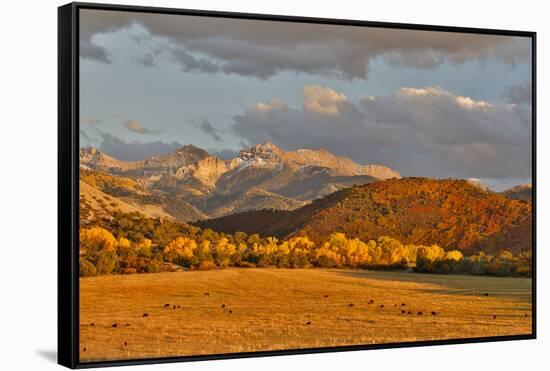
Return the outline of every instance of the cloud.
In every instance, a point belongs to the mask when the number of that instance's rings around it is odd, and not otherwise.
[[[103,121],[102,120],[85,116],[80,116],[79,121],[80,125],[94,125],[99,124]]]
[[[531,124],[529,111],[520,107],[507,104],[496,104],[473,98],[454,94],[439,87],[403,88],[388,96],[367,96],[355,102],[341,99],[344,94],[328,88],[318,87],[315,91],[329,92],[327,97],[338,97],[337,111],[329,109],[330,114],[319,114],[318,110],[310,110],[306,104],[301,108],[292,108],[279,101],[278,106],[268,103],[258,104],[233,117],[231,129],[249,145],[270,141],[284,149],[291,150],[298,148],[325,148],[334,153],[347,156],[360,163],[378,163],[389,166],[408,176],[417,176],[496,179],[503,178],[531,178]],[[312,98],[309,89],[304,89],[304,101]],[[264,106],[270,109],[257,109]]]
[[[171,54],[172,60],[179,65],[184,72],[194,72],[196,71],[208,73],[212,73],[219,72],[220,68],[218,65],[206,58],[197,57],[188,52],[185,49],[177,47],[170,50]]]
[[[136,133],[143,134],[152,134],[157,133],[157,131],[153,131],[145,128],[141,123],[135,120],[131,119],[127,119],[123,124],[127,129]]]
[[[405,96],[413,97],[432,98],[436,97],[444,99],[455,103],[462,108],[469,110],[480,109],[488,109],[492,107],[488,102],[480,100],[475,100],[469,97],[463,96],[458,96],[454,95],[449,92],[444,90],[439,87],[417,88],[410,88],[404,87],[399,90],[399,93]]]
[[[279,99],[275,99],[268,102],[264,103],[261,102],[256,104],[254,107],[255,110],[260,113],[266,113],[272,110],[285,110],[288,108],[286,104],[280,100]]]
[[[111,64],[110,54],[107,49],[95,44],[90,40],[85,39],[81,39],[79,47],[80,51],[79,52],[81,57],[97,61],[108,64]]]
[[[84,130],[79,130],[80,138],[81,145],[85,143],[82,142],[86,142],[87,145],[90,145],[93,141],[87,134]]]
[[[221,141],[223,140],[219,133],[219,130],[212,125],[211,122],[206,119],[202,118],[197,122],[196,121],[195,126],[204,132],[209,135],[217,141]]]
[[[227,160],[232,159],[238,156],[239,155],[239,151],[238,150],[226,149],[209,149],[208,152],[217,157],[223,159]]]
[[[339,104],[347,100],[345,95],[330,88],[317,85],[306,85],[303,90],[304,98],[304,107],[306,111],[327,115],[337,115],[339,112]]]
[[[510,65],[529,60],[531,43],[529,38],[502,36],[364,27],[357,27],[303,23],[265,21],[161,14],[81,10],[81,57],[109,63],[109,51],[94,43],[94,36],[128,28],[137,24],[144,28],[151,39],[171,45],[166,48],[171,60],[179,65],[185,71],[234,74],[265,79],[283,72],[303,73],[311,75],[335,76],[344,79],[366,79],[370,62],[376,58],[381,58],[392,65],[411,66],[422,69],[431,69],[443,63],[460,64],[474,60],[494,60]]]
[[[174,142],[153,141],[149,142],[135,141],[127,142],[110,134],[102,133],[101,136],[101,140],[98,146],[100,150],[120,160],[130,161],[143,160],[152,156],[171,152],[181,147],[182,143]]]
[[[531,106],[532,102],[532,85],[531,81],[526,81],[520,84],[507,87],[502,96],[506,99],[508,103],[513,104],[523,104]]]

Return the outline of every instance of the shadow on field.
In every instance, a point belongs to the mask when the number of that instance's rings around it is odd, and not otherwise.
[[[335,273],[349,277],[383,281],[394,281],[433,285],[431,288],[417,288],[418,291],[436,294],[448,294],[480,297],[495,296],[514,298],[518,300],[531,302],[531,278],[482,276],[441,274],[429,274],[400,271],[385,271],[363,270],[359,271],[351,270],[334,270]]]
[[[36,353],[45,359],[51,362],[56,363],[57,363],[57,351],[53,350],[37,350]]]

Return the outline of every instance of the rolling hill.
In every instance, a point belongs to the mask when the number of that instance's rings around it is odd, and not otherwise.
[[[271,235],[281,238],[292,236],[306,236],[316,242],[324,241],[333,232],[343,232],[349,237],[356,237],[364,240],[375,239],[386,234],[404,243],[427,244],[437,244],[447,249],[458,249],[467,253],[481,251],[492,253],[507,249],[515,252],[529,250],[531,246],[532,206],[528,201],[508,199],[502,195],[485,190],[464,180],[437,180],[422,178],[405,178],[381,181],[343,189],[293,211],[251,211],[196,223],[200,227],[226,232],[241,230],[248,233],[258,233],[265,236]]]
[[[80,168],[80,220],[85,223],[87,219],[110,218],[116,209],[126,213],[138,211],[146,216],[154,218],[167,218],[179,220],[194,220],[207,217],[206,215],[184,200],[168,195],[148,190],[134,179],[112,175],[84,168]]]

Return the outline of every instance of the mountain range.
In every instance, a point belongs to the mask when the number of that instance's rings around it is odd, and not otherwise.
[[[468,254],[480,251],[494,253],[504,250],[516,252],[530,250],[532,243],[532,187],[524,184],[496,194],[472,180],[413,178],[402,178],[396,171],[381,165],[360,165],[345,157],[337,156],[323,149],[301,149],[285,152],[269,142],[241,151],[237,157],[227,160],[219,158],[193,145],[186,145],[173,152],[138,161],[122,161],[93,148],[80,149],[80,217],[83,224],[98,218],[110,218],[114,211],[137,212],[156,218],[169,218],[222,232],[233,233],[238,231],[282,238],[305,236],[318,243],[324,241],[334,232],[343,232],[350,238],[373,239],[386,235],[405,243],[424,244],[437,244],[447,249],[458,249]]]
[[[173,152],[156,156],[140,161],[122,161],[94,148],[84,148],[80,150],[81,201],[85,204],[88,217],[100,215],[107,216],[117,204],[127,210],[134,209],[153,217],[166,216],[185,222],[218,217],[250,210],[264,209],[293,210],[306,205],[315,200],[347,187],[393,178],[401,178],[399,173],[383,165],[360,165],[345,157],[335,155],[324,149],[300,149],[293,151],[284,151],[270,143],[263,143],[241,151],[237,157],[227,160],[221,159],[196,146],[186,145]]]

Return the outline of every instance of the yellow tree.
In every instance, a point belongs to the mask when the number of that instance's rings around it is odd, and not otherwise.
[[[163,250],[163,253],[167,260],[175,263],[188,266],[194,264],[194,253],[197,247],[196,242],[192,239],[185,237],[178,237],[169,243],[168,243]]]
[[[218,240],[215,244],[214,249],[214,255],[216,263],[221,267],[227,267],[233,255],[235,255],[237,249],[235,245],[229,242],[229,239],[223,237]]]
[[[445,259],[450,260],[459,261],[463,259],[463,255],[460,251],[456,250],[450,250],[452,251],[448,251],[445,256]]]
[[[111,233],[105,229],[98,227],[91,227],[93,228],[81,229],[80,232],[80,250],[81,254],[87,253],[104,251],[105,252],[114,252],[117,245],[117,241]]]

